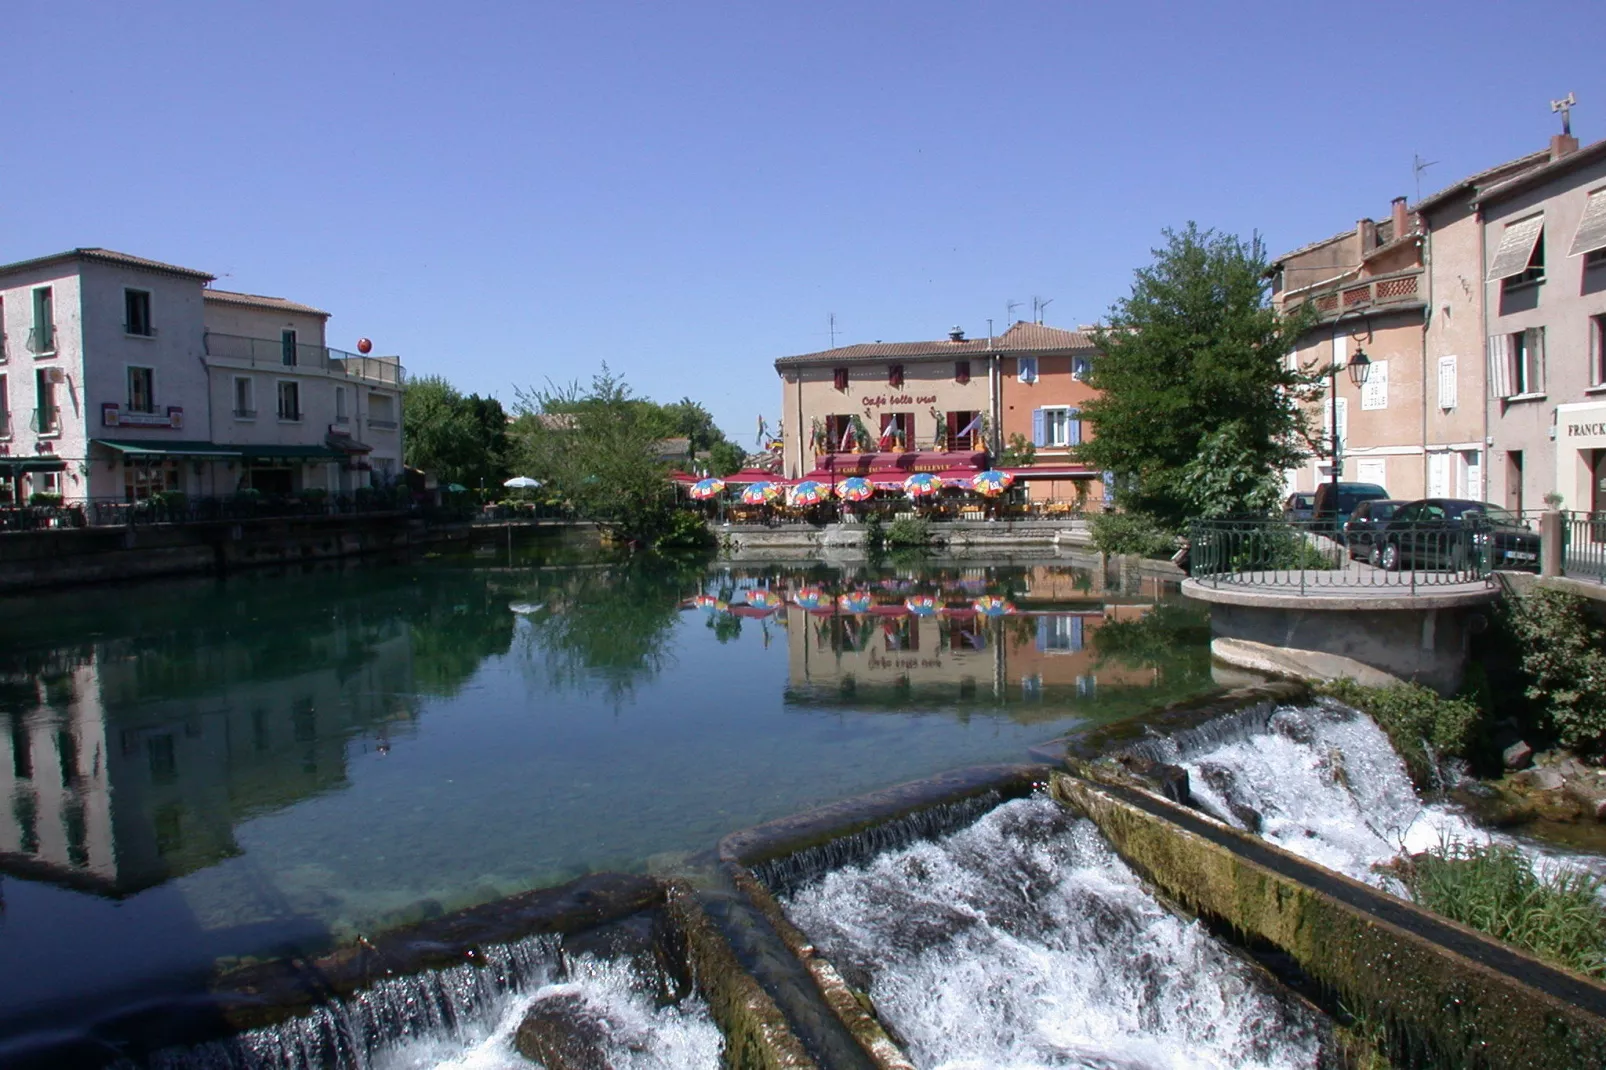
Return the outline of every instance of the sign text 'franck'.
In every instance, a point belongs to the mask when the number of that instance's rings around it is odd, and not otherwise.
[[[1595,422],[1597,423],[1574,424],[1567,425],[1567,437],[1606,436],[1606,422]]]
[[[885,407],[891,405],[907,405],[911,404],[922,405],[934,404],[937,400],[936,395],[924,396],[904,395],[863,396],[860,403],[867,408]]]

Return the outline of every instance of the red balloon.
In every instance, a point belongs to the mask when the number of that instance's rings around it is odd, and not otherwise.
[[[365,337],[359,339],[357,343],[357,348],[360,353],[365,355],[371,352],[372,348],[372,341]]]

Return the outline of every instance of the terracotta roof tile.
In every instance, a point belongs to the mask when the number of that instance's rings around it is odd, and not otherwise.
[[[984,355],[995,352],[1049,352],[1092,349],[1091,339],[1084,333],[1020,321],[992,341],[974,338],[956,342],[949,340],[883,343],[862,343],[811,353],[782,357],[774,361],[777,368],[804,366],[843,365],[892,359],[919,360],[943,360]]]
[[[0,266],[0,274],[62,261],[76,260],[103,263],[195,279],[205,282],[210,281],[215,277],[208,273],[98,247],[81,247],[64,252],[17,262]]]
[[[204,292],[204,299],[214,302],[315,315],[326,318],[330,316],[329,312],[307,305],[301,304],[277,297],[249,294],[208,288]]]

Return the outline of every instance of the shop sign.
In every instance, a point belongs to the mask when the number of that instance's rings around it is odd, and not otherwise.
[[[910,405],[923,405],[934,404],[937,400],[937,395],[921,396],[903,394],[897,395],[862,396],[861,403],[866,409],[891,406]]]
[[[183,407],[169,406],[164,413],[123,412],[117,403],[105,403],[102,407],[103,425],[109,427],[141,427],[171,429],[183,429]]]

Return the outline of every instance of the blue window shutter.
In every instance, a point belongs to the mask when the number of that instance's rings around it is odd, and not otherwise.
[[[1044,414],[1041,409],[1033,409],[1032,418],[1033,444],[1041,449],[1045,444],[1045,427]]]
[[[1070,650],[1074,652],[1084,649],[1084,620],[1080,617],[1072,617],[1070,621]]]
[[[1046,652],[1049,647],[1049,619],[1044,616],[1039,616],[1036,622],[1036,649],[1041,652]]]
[[[1067,415],[1067,445],[1076,446],[1081,444],[1081,422],[1078,408],[1070,408]]]

